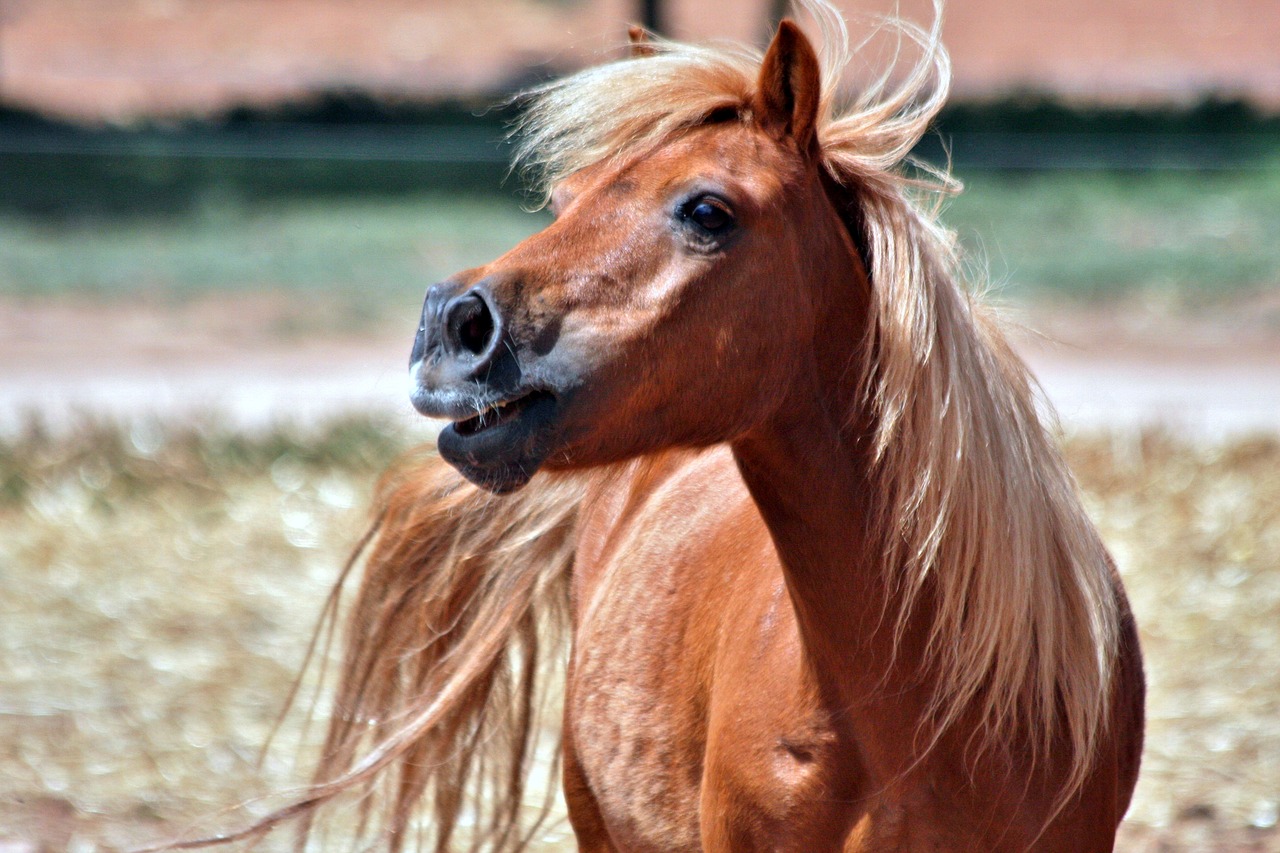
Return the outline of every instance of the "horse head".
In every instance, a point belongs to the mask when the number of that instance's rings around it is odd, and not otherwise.
[[[696,447],[735,439],[783,406],[793,377],[801,373],[832,312],[832,301],[815,283],[829,279],[828,268],[842,270],[845,283],[857,255],[824,189],[817,134],[821,87],[818,58],[798,26],[783,21],[759,68],[754,89],[725,90],[692,106],[678,127],[636,144],[620,143],[555,181],[550,195],[553,223],[489,264],[459,274],[429,288],[411,358],[411,398],[424,415],[450,420],[438,438],[441,455],[474,482],[498,493],[520,488],[540,467],[573,468],[609,463],[672,446]],[[662,63],[663,56],[647,48],[621,64]]]

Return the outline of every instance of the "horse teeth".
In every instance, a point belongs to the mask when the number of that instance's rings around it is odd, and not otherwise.
[[[492,404],[481,411],[478,416],[482,419],[490,415],[499,415],[504,411],[508,404],[507,402],[501,402],[503,403]]]
[[[463,421],[478,421],[479,425],[483,426],[493,419],[499,419],[503,417],[508,407],[515,401],[511,400],[490,404],[476,411],[476,413]]]

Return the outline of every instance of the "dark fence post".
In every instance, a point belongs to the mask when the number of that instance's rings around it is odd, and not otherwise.
[[[5,93],[4,66],[4,42],[6,22],[6,12],[4,0],[0,0],[0,102],[3,102],[3,98]]]
[[[648,32],[666,35],[664,13],[664,0],[641,0],[641,24]]]

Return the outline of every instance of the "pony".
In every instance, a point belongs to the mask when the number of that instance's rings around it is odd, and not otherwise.
[[[411,354],[410,399],[421,414],[445,420],[437,451],[413,454],[383,478],[371,529],[348,573],[363,565],[325,751],[307,794],[256,828],[300,817],[305,831],[319,808],[352,791],[361,796],[361,832],[394,851],[420,834],[434,847],[524,848],[546,807],[524,802],[548,715],[563,697],[555,762],[580,851],[1109,851],[1136,784],[1142,746],[1144,685],[1136,628],[1119,579],[1050,432],[1051,417],[992,313],[965,284],[963,259],[928,195],[957,189],[950,177],[906,161],[945,99],[950,72],[937,13],[931,30],[895,23],[921,55],[904,76],[886,75],[846,106],[837,106],[836,82],[853,53],[840,15],[816,0],[805,5],[822,30],[822,55],[792,20],[781,22],[766,51],[644,40],[627,56],[534,89],[522,117],[520,161],[536,175],[555,220],[499,258],[429,287]]]

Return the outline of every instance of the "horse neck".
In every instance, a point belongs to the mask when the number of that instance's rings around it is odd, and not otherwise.
[[[918,599],[905,623],[899,623],[900,606],[881,560],[884,536],[877,528],[877,484],[873,455],[874,417],[863,404],[862,346],[869,346],[870,288],[862,263],[843,229],[845,249],[836,257],[831,253],[813,253],[822,259],[821,269],[811,270],[812,283],[825,298],[824,327],[817,333],[786,400],[773,416],[733,443],[734,457],[775,543],[797,619],[806,662],[826,693],[843,708],[856,708],[867,739],[910,739],[929,698],[920,680],[928,618],[928,594]],[[901,772],[894,759],[885,757],[885,774]]]

